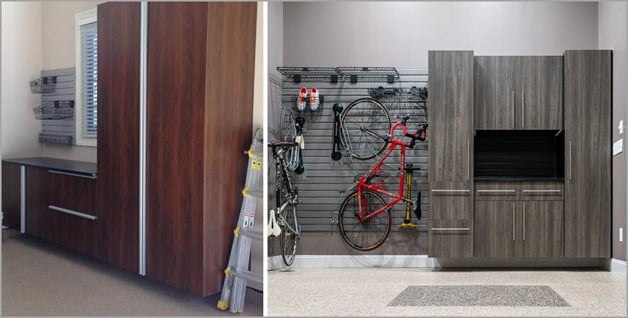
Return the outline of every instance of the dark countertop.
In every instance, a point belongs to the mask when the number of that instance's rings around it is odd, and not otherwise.
[[[26,158],[4,159],[1,161],[5,162],[24,165],[56,170],[71,173],[81,174],[96,177],[97,171],[97,167],[96,163],[77,161],[43,157],[35,157],[33,158]]]
[[[528,181],[564,181],[564,178],[550,177],[477,177],[473,179],[475,180],[473,181],[488,181],[505,182]]]

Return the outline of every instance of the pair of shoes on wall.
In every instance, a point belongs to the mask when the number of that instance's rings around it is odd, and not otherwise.
[[[319,93],[316,87],[312,87],[310,91],[309,97],[310,101],[310,108],[313,112],[317,110],[320,103],[319,100]],[[306,87],[301,87],[297,101],[297,109],[300,111],[304,111],[306,106],[306,101],[308,97],[308,92]]]

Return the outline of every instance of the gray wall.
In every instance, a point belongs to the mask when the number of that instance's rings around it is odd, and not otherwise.
[[[614,142],[628,135],[626,130],[621,136],[618,129],[619,121],[624,120],[625,129],[628,129],[628,122],[626,122],[626,86],[627,56],[626,52],[627,34],[627,23],[628,7],[625,2],[604,2],[599,4],[599,49],[613,49],[613,129],[612,137]],[[626,230],[626,188],[626,157],[625,152],[613,157],[613,186],[612,245],[612,257],[626,261],[626,242],[619,242],[619,228]],[[624,232],[624,241],[627,236]]]
[[[333,66],[344,65],[385,66],[427,68],[427,50],[432,49],[463,49],[474,50],[476,55],[560,55],[567,49],[596,49],[598,45],[598,22],[597,3],[529,2],[423,2],[419,3],[405,2],[383,3],[379,2],[307,3],[284,3],[284,64],[288,66]]]

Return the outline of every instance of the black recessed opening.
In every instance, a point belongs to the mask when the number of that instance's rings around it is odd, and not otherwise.
[[[511,130],[507,131],[476,131],[474,147],[474,164],[475,178],[480,179],[518,178],[559,179],[564,178],[564,135],[562,131],[550,130]]]

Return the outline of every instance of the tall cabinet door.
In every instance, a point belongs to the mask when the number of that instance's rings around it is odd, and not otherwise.
[[[98,111],[97,192],[98,226],[96,235],[101,237],[101,244],[94,251],[95,256],[132,271],[138,271],[139,185],[139,120],[140,46],[140,3],[109,2],[98,6]]]
[[[430,208],[429,255],[433,257],[445,257],[449,258],[473,256],[473,197],[472,188],[473,172],[471,167],[473,146],[473,51],[429,51],[429,119],[430,129],[428,133],[430,140],[429,154],[430,162],[429,180],[430,184]]]
[[[429,157],[432,164],[429,173],[429,181],[451,181],[455,182],[472,181],[473,103],[473,51],[429,51],[429,125]]]
[[[517,122],[515,126],[518,129],[529,129],[533,130],[544,129],[563,129],[563,118],[563,82],[562,78],[563,74],[563,60],[562,56],[526,56],[517,58],[518,62],[517,80],[518,82],[516,96],[516,114]]]
[[[611,51],[598,50],[588,51],[567,51],[564,58],[565,76],[565,170],[565,257],[578,257],[597,258],[610,257],[611,235],[610,231],[611,209],[611,80],[612,60]]]
[[[475,116],[474,121],[475,129],[489,130],[492,129],[515,129],[515,79],[517,75],[515,69],[517,58],[505,56],[476,56],[474,64],[474,112]]]

